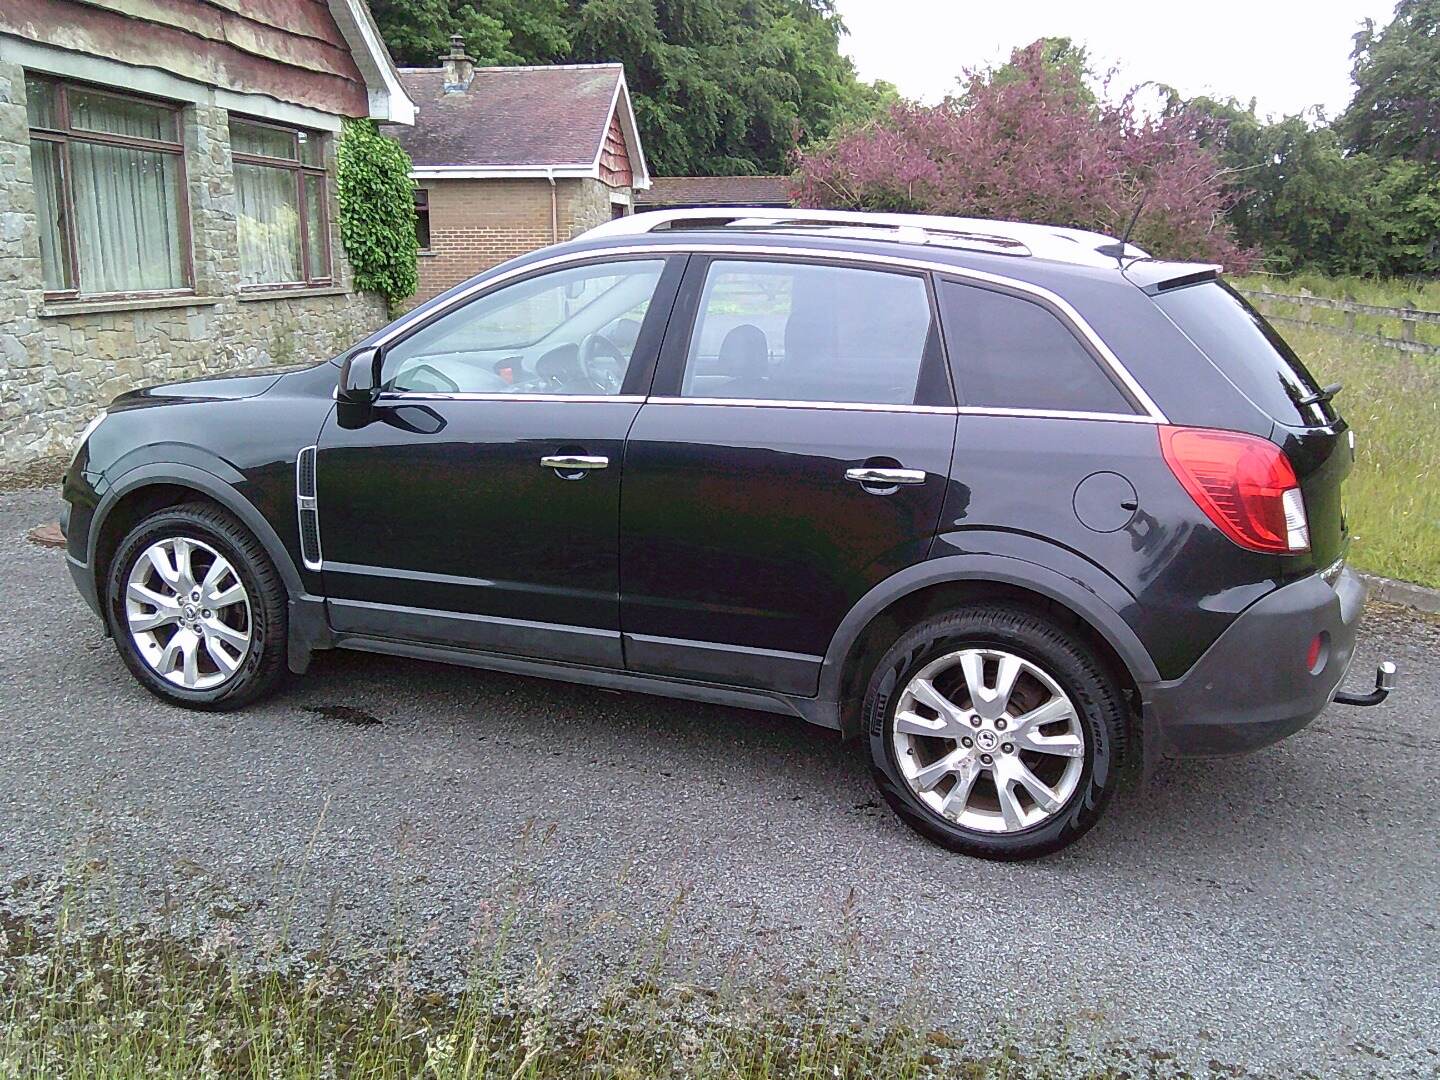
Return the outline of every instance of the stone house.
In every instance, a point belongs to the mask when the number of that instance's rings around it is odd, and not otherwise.
[[[621,64],[477,68],[457,36],[439,68],[400,69],[401,83],[418,108],[413,126],[390,131],[412,156],[420,241],[418,303],[505,259],[572,237],[613,217],[633,212],[635,195],[651,184]]]
[[[62,453],[100,405],[138,385],[271,364],[327,358],[388,318],[382,298],[356,292],[339,237],[335,174],[335,139],[347,116],[407,124],[415,112],[363,0],[222,0],[3,0],[0,11],[0,468]]]

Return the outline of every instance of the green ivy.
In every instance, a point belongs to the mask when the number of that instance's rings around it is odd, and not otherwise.
[[[338,149],[338,184],[341,238],[354,273],[356,289],[380,292],[393,308],[417,290],[417,243],[411,159],[398,142],[379,133],[371,119],[346,121]]]

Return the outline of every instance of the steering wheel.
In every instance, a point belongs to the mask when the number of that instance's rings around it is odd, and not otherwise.
[[[597,332],[590,335],[583,341],[579,356],[579,365],[585,377],[602,393],[613,395],[620,392],[629,359],[612,341]]]

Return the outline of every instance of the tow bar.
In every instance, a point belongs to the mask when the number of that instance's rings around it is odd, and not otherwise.
[[[1332,699],[1336,703],[1354,706],[1373,706],[1382,703],[1396,686],[1397,667],[1393,662],[1385,661],[1378,666],[1376,674],[1375,690],[1368,694],[1356,694],[1337,692]]]

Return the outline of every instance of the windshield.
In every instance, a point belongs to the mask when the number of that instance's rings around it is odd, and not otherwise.
[[[1328,403],[1298,404],[1320,392],[1317,384],[1300,359],[1266,319],[1229,286],[1214,279],[1160,293],[1155,299],[1158,306],[1200,350],[1248,397],[1276,421],[1289,426],[1330,425],[1337,417]]]

